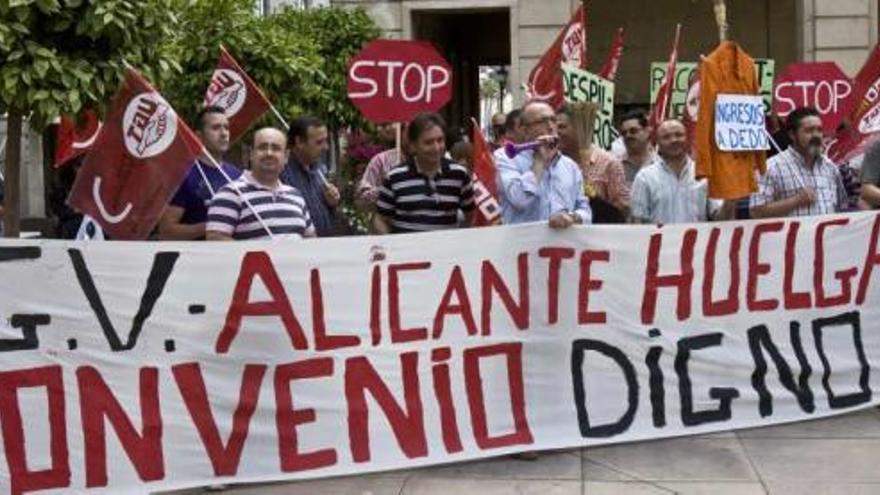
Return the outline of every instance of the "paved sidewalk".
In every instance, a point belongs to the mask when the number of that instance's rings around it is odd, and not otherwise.
[[[314,495],[318,494],[361,495],[494,495],[498,494],[551,495],[664,495],[673,494],[750,495],[755,494],[880,495],[880,410],[872,408],[866,411],[827,419],[734,432],[543,454],[538,460],[530,462],[502,458],[413,470],[304,482],[251,485],[227,490],[223,495]],[[204,495],[203,490],[184,490],[174,495]]]

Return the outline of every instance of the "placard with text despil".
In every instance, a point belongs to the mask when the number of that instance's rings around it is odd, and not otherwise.
[[[617,136],[613,121],[614,109],[614,94],[615,86],[613,82],[591,73],[571,66],[563,65],[561,69],[563,73],[564,98],[566,102],[584,102],[597,104],[599,110],[596,115],[596,120],[593,135],[593,142],[603,149],[608,150]]]
[[[143,493],[219,483],[306,479],[464,461],[523,451],[589,446],[753,427],[822,417],[876,405],[880,356],[880,214],[864,213],[798,219],[655,226],[584,226],[556,232],[543,223],[425,234],[280,242],[184,243],[0,241],[0,404],[0,493]]]

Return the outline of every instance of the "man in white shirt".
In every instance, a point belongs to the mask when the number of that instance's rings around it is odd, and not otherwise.
[[[728,201],[712,200],[708,198],[708,185],[705,179],[696,180],[695,175],[695,164],[688,154],[689,149],[685,127],[679,120],[667,120],[660,125],[657,131],[657,140],[659,156],[653,163],[641,169],[634,179],[631,198],[631,215],[634,223],[650,223],[663,224],[700,222],[708,220],[722,220],[734,218],[736,201]]]

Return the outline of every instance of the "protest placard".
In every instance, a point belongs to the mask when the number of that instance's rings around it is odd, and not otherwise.
[[[765,125],[765,117],[762,97],[758,95],[718,94],[715,105],[715,123],[714,128],[716,144],[721,151],[756,151],[769,149],[769,142]]]
[[[383,237],[356,237],[282,243],[83,243],[59,241],[0,241],[0,278],[11,282],[0,287],[0,432],[0,490],[4,493],[145,493],[219,483],[306,479],[432,465],[525,451],[590,446],[754,427],[828,416],[878,404],[876,368],[880,360],[880,214],[862,214],[710,224],[617,227],[599,225],[554,232],[538,224]]]
[[[570,66],[562,65],[564,95],[565,101],[575,103],[580,102],[595,103],[599,106],[592,141],[602,148],[607,150],[611,148],[611,144],[617,136],[614,126],[613,118],[614,112],[614,93],[615,83],[586,71]]]
[[[852,81],[835,62],[812,62],[808,63],[789,64],[777,78],[774,93],[773,109],[775,114],[784,119],[798,107],[813,107],[821,114],[823,126],[827,135],[834,135],[846,112],[844,104],[852,93],[853,87]]]
[[[670,117],[681,118],[684,114],[687,101],[687,95],[691,80],[695,77],[698,63],[692,62],[685,62],[679,61],[676,66],[676,73],[673,86],[672,98],[672,112]],[[775,72],[775,61],[771,59],[755,59],[756,68],[761,95],[765,106],[765,113],[769,112],[772,107],[773,97],[773,88]],[[657,93],[664,80],[667,68],[667,62],[652,62],[650,70],[650,101],[655,101]]]

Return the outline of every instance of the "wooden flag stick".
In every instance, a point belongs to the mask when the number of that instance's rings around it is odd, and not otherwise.
[[[596,119],[599,109],[598,103],[591,103],[581,102],[572,104],[572,123],[578,142],[578,148],[581,152],[590,150],[592,146]]]
[[[399,121],[393,125],[395,125],[395,147],[397,154],[397,161],[399,162],[403,161],[402,148],[402,125]]]
[[[581,0],[582,13],[581,17],[582,39],[582,49],[581,58],[582,56],[580,67],[585,70],[588,68],[587,55],[588,51],[587,38],[587,8],[588,0]]]
[[[729,27],[727,19],[727,15],[726,0],[713,0],[713,8],[715,15],[715,19],[719,35],[719,41],[723,42],[728,40],[728,31]]]
[[[290,131],[290,127],[287,121],[283,118],[281,114],[274,105],[275,104],[270,103],[270,108],[274,114],[286,131]]]

